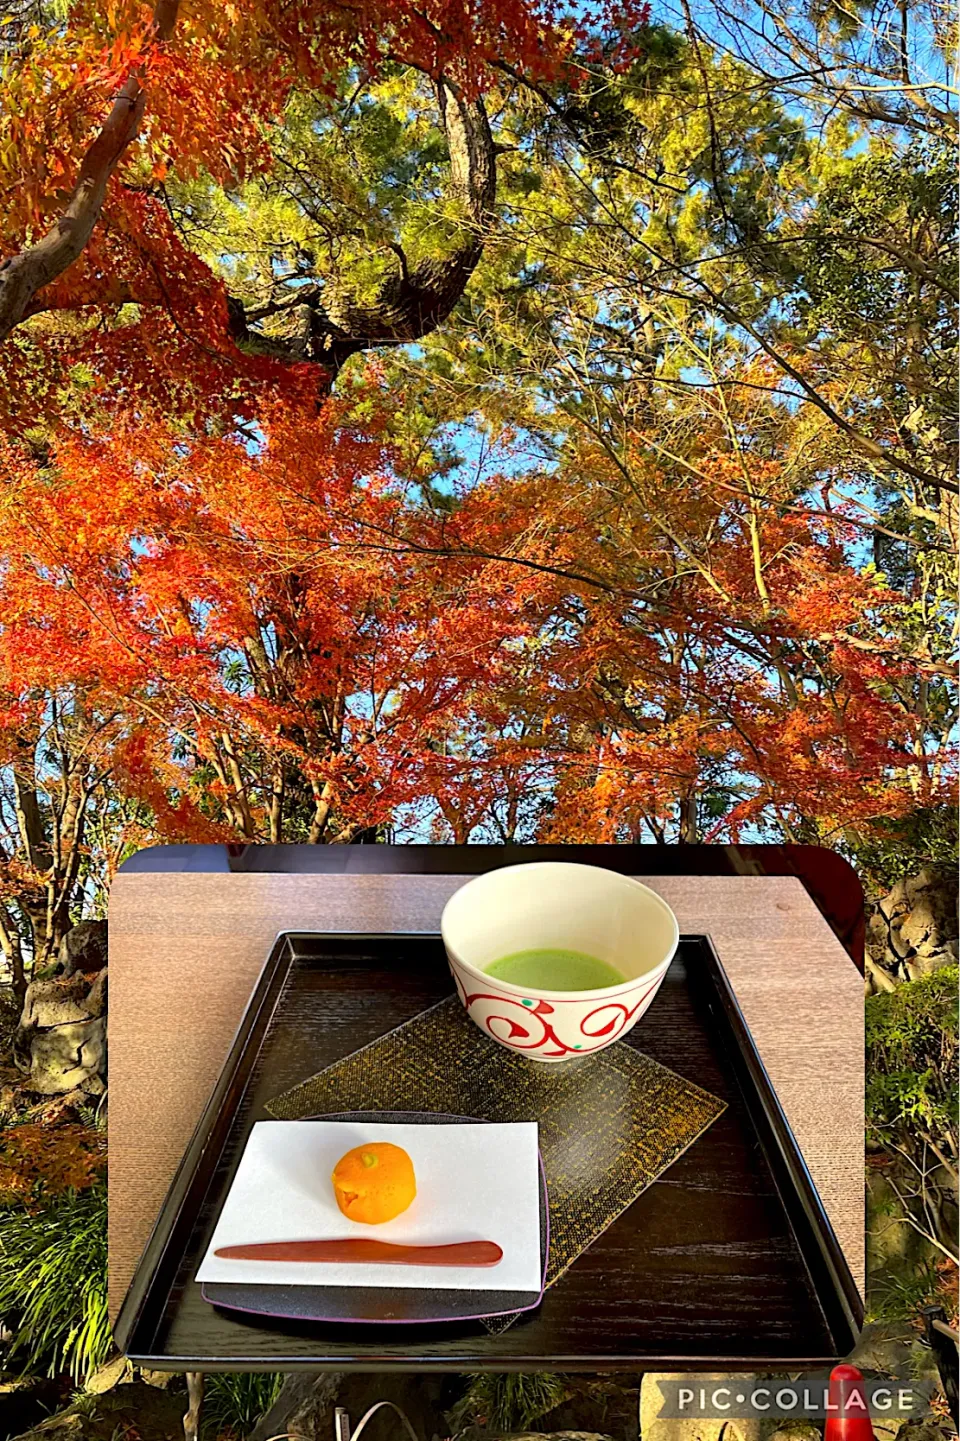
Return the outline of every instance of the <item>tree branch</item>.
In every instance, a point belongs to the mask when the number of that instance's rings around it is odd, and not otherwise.
[[[0,263],[0,342],[26,317],[35,294],[56,279],[79,258],[91,237],[101,211],[109,181],[126,151],[137,137],[144,112],[146,95],[142,70],[130,76],[116,96],[106,120],[84,156],[76,185],[59,220],[39,241]],[[170,39],[176,22],[180,0],[156,0],[150,32],[151,41],[160,42]]]
[[[349,356],[374,347],[401,345],[420,339],[443,323],[460,299],[481,256],[486,233],[491,223],[496,193],[496,151],[483,103],[479,98],[468,98],[447,79],[437,82],[437,100],[450,160],[449,192],[463,212],[463,239],[449,255],[411,263],[398,243],[389,247],[397,257],[397,267],[384,279],[373,301],[359,301],[346,285],[328,284],[323,291],[305,291],[301,301],[309,311],[309,333],[296,339],[264,335],[250,329],[250,322],[268,313],[265,308],[247,313],[240,300],[229,300],[231,333],[241,348],[285,361],[313,359],[336,375]]]

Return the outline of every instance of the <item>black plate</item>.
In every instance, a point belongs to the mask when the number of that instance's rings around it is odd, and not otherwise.
[[[810,1370],[851,1352],[863,1312],[854,1282],[711,943],[705,936],[684,936],[654,1004],[622,1044],[636,1047],[726,1100],[728,1110],[548,1289],[540,1306],[501,1334],[489,1334],[478,1321],[434,1326],[336,1326],[245,1317],[210,1306],[193,1280],[250,1129],[270,1099],[451,994],[450,974],[438,936],[286,934],[279,938],[262,972],[216,1088],[182,1161],[119,1314],[114,1334],[120,1347],[140,1365],[180,1370],[293,1369],[584,1370]]]
[[[547,1188],[541,1159],[539,1163],[539,1182],[541,1286],[538,1291],[448,1290],[389,1287],[280,1286],[207,1283],[201,1285],[203,1298],[219,1308],[276,1320],[321,1322],[331,1324],[431,1324],[482,1320],[532,1310],[542,1301],[549,1248]],[[485,1124],[476,1118],[401,1111],[352,1111],[303,1119],[367,1122],[372,1117],[384,1124]]]

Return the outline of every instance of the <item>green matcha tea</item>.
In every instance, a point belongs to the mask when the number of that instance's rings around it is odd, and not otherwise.
[[[543,989],[557,991],[589,991],[623,984],[627,978],[612,966],[589,955],[568,950],[548,948],[522,951],[499,959],[484,967],[484,972],[494,978],[534,992]]]

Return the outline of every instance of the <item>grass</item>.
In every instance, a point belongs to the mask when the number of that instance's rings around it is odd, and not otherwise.
[[[938,1263],[931,1259],[922,1258],[912,1262],[909,1267],[894,1268],[881,1268],[879,1274],[870,1278],[868,1297],[869,1320],[881,1323],[904,1321],[917,1323],[923,1306],[944,1303],[945,1278]],[[945,1305],[950,1309],[949,1294]]]
[[[206,1375],[201,1413],[203,1434],[208,1437],[245,1436],[276,1399],[285,1378],[282,1373],[227,1373]]]
[[[76,1384],[83,1384],[105,1361],[112,1341],[107,1313],[107,1204],[105,1187],[101,1184],[80,1192],[66,1191],[38,1212],[16,1207],[0,1213],[0,1316],[16,1336],[7,1355],[21,1359],[24,1370],[41,1371],[52,1376],[66,1370]]]

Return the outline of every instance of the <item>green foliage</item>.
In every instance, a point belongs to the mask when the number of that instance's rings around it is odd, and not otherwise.
[[[849,847],[850,858],[869,892],[883,893],[899,880],[916,874],[927,865],[956,868],[960,846],[957,808],[952,805],[919,808],[904,817],[878,820],[869,838],[859,838],[856,844]]]
[[[909,320],[918,320],[916,274],[889,261],[899,245],[918,245],[922,236],[927,272],[937,282],[923,298],[929,308],[922,319],[945,342],[948,337],[957,216],[952,149],[944,145],[914,144],[899,154],[881,142],[852,158],[835,162],[829,169],[819,194],[817,215],[808,232],[809,246],[801,276],[804,289],[801,307],[816,324],[841,331],[846,337],[877,338],[879,325],[903,329]]]
[[[866,1106],[868,1138],[882,1144],[900,1131],[920,1131],[938,1141],[956,1132],[958,1092],[957,1071],[958,1035],[957,967],[944,967],[925,977],[901,984],[894,992],[875,995],[866,1001],[866,1039],[868,1072]]]
[[[283,1373],[226,1373],[208,1375],[205,1380],[204,1400],[202,1410],[202,1428],[204,1436],[218,1438],[225,1435],[244,1436],[274,1402],[285,1379]]]
[[[683,37],[665,25],[651,25],[636,39],[639,47],[637,58],[623,76],[614,79],[607,65],[594,63],[577,67],[575,87],[560,84],[554,96],[556,104],[547,121],[546,132],[548,138],[553,130],[560,144],[574,134],[585,155],[601,165],[608,164],[614,173],[621,157],[642,142],[642,127],[637,121],[633,104],[668,86],[675,90],[684,84],[683,72],[686,44]]]
[[[38,1213],[16,1207],[0,1215],[0,1313],[16,1335],[8,1356],[21,1358],[25,1371],[45,1367],[49,1376],[66,1369],[75,1382],[85,1382],[105,1360],[112,1342],[107,1313],[107,1199],[104,1185],[79,1192],[65,1192],[56,1202]]]
[[[289,310],[304,285],[317,285],[329,310],[346,294],[361,302],[373,299],[385,275],[397,271],[399,246],[409,263],[444,253],[460,236],[463,216],[455,209],[447,215],[437,200],[446,154],[433,87],[417,75],[386,66],[376,81],[349,71],[341,77],[341,92],[335,102],[298,96],[289,106],[283,125],[273,136],[276,166],[270,174],[244,184],[229,194],[205,178],[169,185],[169,201],[185,235],[206,261],[226,275],[232,292],[254,307],[266,304],[276,308],[264,329],[281,335],[289,328]]]
[[[563,1377],[552,1373],[475,1374],[468,1377],[468,1390],[447,1415],[450,1425],[455,1432],[472,1425],[481,1425],[495,1432],[524,1431],[567,1399],[568,1391]]]
[[[101,1398],[100,1393],[79,1389],[70,1397],[70,1409],[72,1413],[85,1417],[92,1417],[96,1415]]]

